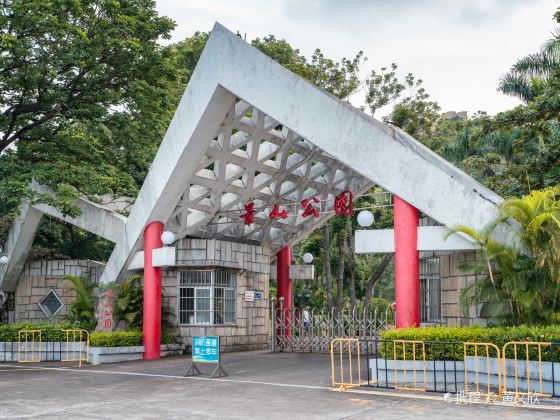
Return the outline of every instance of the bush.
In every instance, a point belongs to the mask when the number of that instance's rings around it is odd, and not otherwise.
[[[19,323],[17,324],[0,324],[0,342],[17,342],[19,337],[19,331],[24,330],[41,330],[41,342],[64,342],[67,340],[66,333],[61,330],[78,329],[79,327],[75,325],[67,323],[48,324],[46,323],[37,324],[27,323]],[[90,334],[90,345],[102,347],[137,346],[142,346],[143,334],[141,331],[134,331],[126,332],[118,331],[116,332],[95,332]],[[173,342],[173,336],[168,332],[163,331],[161,335],[161,344],[169,344]],[[23,334],[21,339],[26,340]],[[73,340],[72,333],[69,338]]]
[[[90,346],[101,347],[110,347],[133,346],[141,346],[143,343],[143,336],[142,332],[133,331],[131,332],[124,332],[119,331],[115,332],[95,332],[90,335]]]
[[[90,346],[101,347],[110,347],[133,346],[139,346],[143,345],[143,333],[140,331],[135,331],[125,332],[118,331],[114,332],[95,332],[90,335]],[[162,332],[161,337],[161,344],[170,344],[172,341],[172,335],[167,332]]]
[[[41,341],[46,342],[46,341],[63,342],[67,340],[66,333],[60,330],[76,329],[80,327],[69,323],[58,323],[54,324],[42,323],[38,324],[26,323],[18,323],[16,324],[0,324],[0,342],[17,342],[19,337],[19,331],[24,330],[41,330]],[[25,335],[21,335],[22,340],[25,340]]]
[[[410,340],[425,341],[426,360],[464,360],[464,342],[491,343],[497,346],[501,352],[504,344],[513,341],[560,342],[560,325],[550,325],[548,326],[525,326],[484,328],[480,327],[434,327],[395,329],[386,331],[381,334],[382,340]],[[380,350],[383,357],[392,358],[396,349],[397,359],[403,359],[403,354],[403,344],[397,344],[394,350],[393,343],[382,343],[380,345]],[[548,347],[542,346],[542,360],[560,362],[560,345]],[[529,346],[529,359],[538,361],[538,346]],[[526,359],[525,350],[523,346],[517,346],[517,360]],[[413,347],[409,342],[404,348],[407,354],[407,359],[411,359]],[[416,344],[415,349],[417,359],[422,359],[422,345]],[[505,357],[514,358],[514,346],[508,346]],[[474,346],[467,346],[467,355],[474,355]],[[486,355],[485,347],[478,347],[478,354]],[[496,357],[496,351],[491,347],[489,357]]]
[[[173,338],[170,332],[162,331],[161,336],[161,344],[170,344],[173,342]]]

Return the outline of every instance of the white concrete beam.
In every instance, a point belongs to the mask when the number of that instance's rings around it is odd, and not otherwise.
[[[50,205],[42,204],[34,204],[33,207],[41,212],[50,216],[66,222],[97,235],[112,242],[117,242],[123,233],[127,218],[124,216],[113,212],[98,204],[92,202],[84,198],[80,198],[75,203],[82,213],[75,217],[64,216],[60,211]],[[52,190],[45,186],[40,185],[36,183],[32,183],[31,188],[36,192],[42,194],[48,194],[52,195]]]
[[[172,267],[176,266],[176,251],[175,247],[163,247],[161,248],[153,249],[152,254],[152,263],[154,267]]]
[[[199,61],[203,71],[197,66],[177,109],[128,218],[124,235],[120,237],[100,279],[101,284],[115,281],[129,264],[136,252],[140,250],[143,231],[146,225],[153,221],[166,222],[175,208],[189,180],[194,174],[199,162],[227,112],[235,101],[235,96],[217,84],[212,70],[205,74],[204,69],[216,68],[216,62],[209,61],[213,58],[204,54]]]
[[[122,215],[113,212],[84,198],[80,198],[75,203],[82,213],[76,217],[65,216],[55,208],[46,204],[37,203],[30,206],[25,204],[16,218],[12,223],[5,250],[8,254],[9,260],[5,267],[0,267],[0,290],[12,291],[16,288],[17,282],[25,264],[29,252],[33,244],[37,229],[43,215],[45,214],[76,226],[113,242],[117,241],[123,234],[127,218]],[[40,194],[53,194],[51,189],[33,182],[30,186],[32,190]]]
[[[313,265],[290,265],[289,277],[292,279],[303,280],[312,280],[315,278],[314,267]],[[270,265],[270,274],[269,279],[277,280],[277,265]]]
[[[471,250],[478,249],[477,245],[465,237],[457,233],[452,234],[445,240],[444,238],[448,231],[447,227],[439,226],[423,226],[418,228],[418,251],[448,251]],[[380,229],[378,230],[357,230],[355,233],[355,253],[394,253],[394,229]]]
[[[17,285],[18,280],[27,259],[28,254],[31,248],[40,222],[43,216],[42,212],[25,204],[20,210],[20,214],[13,220],[4,251],[8,254],[9,260],[5,266],[0,266],[0,290],[7,291],[14,291]]]

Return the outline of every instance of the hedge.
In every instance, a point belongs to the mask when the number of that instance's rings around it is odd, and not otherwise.
[[[41,342],[65,342],[67,338],[66,333],[61,330],[76,329],[75,325],[67,323],[50,324],[44,323],[38,324],[22,323],[16,324],[0,324],[0,342],[17,342],[19,337],[19,331],[24,330],[41,330]],[[138,346],[142,345],[143,335],[141,331],[124,332],[118,331],[116,332],[95,332],[90,334],[90,346],[108,347],[129,346]],[[161,344],[169,344],[173,341],[171,334],[167,332],[161,332]],[[26,336],[22,335],[21,339],[24,340]],[[71,335],[70,340],[74,339]]]
[[[90,346],[101,347],[110,347],[133,346],[141,346],[143,343],[143,333],[140,331],[135,331],[125,332],[117,331],[115,332],[95,332],[90,335]],[[161,344],[170,344],[172,341],[172,335],[166,332],[162,332],[161,337]]]
[[[27,323],[19,323],[15,324],[0,324],[0,342],[5,342],[18,341],[19,335],[19,331],[24,330],[41,330],[41,342],[50,341],[59,342],[66,341],[66,333],[60,330],[74,329],[79,328],[74,325],[69,323],[58,323],[54,324],[44,323],[37,324]],[[25,334],[20,337],[23,341],[25,338]]]
[[[118,331],[116,332],[95,332],[90,335],[90,346],[99,347],[110,347],[133,346],[142,346],[143,336],[142,332],[122,332]]]
[[[487,328],[477,327],[435,327],[396,329],[385,331],[380,335],[383,340],[414,340],[427,342],[425,346],[426,360],[464,360],[464,347],[462,343],[467,342],[492,343],[498,347],[501,353],[504,344],[513,341],[555,342],[560,344],[560,325],[543,326],[491,327]],[[541,346],[542,354],[542,360],[560,362],[560,345]],[[393,344],[380,342],[379,346],[382,357],[393,358],[394,354]],[[538,346],[529,346],[529,359],[538,361]],[[517,346],[517,359],[525,359],[525,346]],[[397,359],[403,359],[403,344],[396,344]],[[508,346],[505,357],[514,359],[514,346]],[[413,348],[412,344],[406,344],[404,348],[407,354],[407,359],[411,358]],[[416,345],[416,357],[422,359],[422,346]],[[478,355],[486,355],[485,347],[477,347]],[[474,355],[474,346],[467,346],[467,355]],[[491,347],[489,357],[496,357],[496,351]],[[460,344],[438,344],[437,342],[451,343],[455,342]]]

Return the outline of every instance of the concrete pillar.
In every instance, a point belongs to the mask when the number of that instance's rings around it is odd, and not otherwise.
[[[396,305],[396,328],[417,327],[420,325],[419,286],[419,256],[417,247],[418,227],[419,218],[417,209],[396,195],[394,197],[394,230],[395,252],[395,283]]]
[[[291,335],[290,322],[292,299],[292,282],[289,276],[292,254],[291,245],[287,245],[277,253],[277,308],[282,311],[280,317],[285,319],[285,324],[284,335],[289,336]],[[282,334],[281,330],[278,335]],[[279,326],[280,329],[283,326]]]
[[[163,224],[160,222],[152,222],[146,226],[144,233],[144,300],[143,309],[144,359],[160,359],[161,321],[161,300],[162,268],[152,266],[152,250],[158,248],[162,247],[161,237],[163,230]]]

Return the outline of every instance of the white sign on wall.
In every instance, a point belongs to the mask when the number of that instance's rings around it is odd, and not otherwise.
[[[244,297],[244,301],[247,302],[253,302],[254,300],[254,292],[252,291],[245,291]]]

